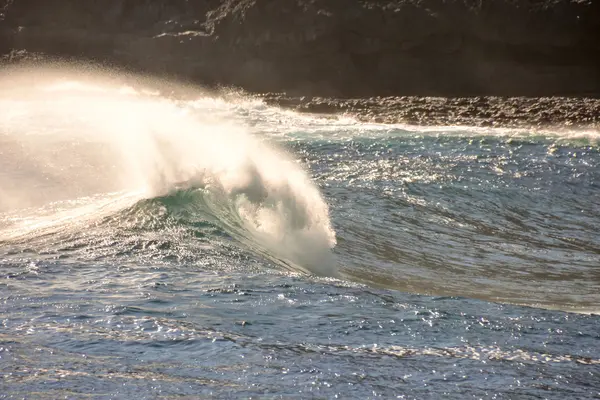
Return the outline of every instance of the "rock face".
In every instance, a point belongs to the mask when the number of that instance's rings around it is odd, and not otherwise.
[[[312,113],[341,114],[354,117],[365,122],[386,123],[401,123],[417,125],[497,127],[510,128],[566,130],[591,131],[600,129],[600,98],[530,97],[476,97],[462,98],[405,96],[401,97],[379,97],[355,99],[342,99],[315,97],[292,97],[279,94],[266,94],[261,96],[265,103],[293,109],[300,112]]]
[[[600,1],[592,0],[213,0],[198,1],[177,0],[0,0],[0,53],[21,50],[48,55],[108,62],[143,71],[180,77],[206,84],[236,85],[255,92],[286,92],[293,95],[358,97],[394,95],[443,96],[495,95],[500,96],[600,96]]]

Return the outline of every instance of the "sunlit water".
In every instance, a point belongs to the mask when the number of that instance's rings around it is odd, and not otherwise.
[[[600,153],[598,132],[552,131],[397,126],[360,123],[349,117],[301,115],[267,106],[257,100],[231,93],[217,96],[133,77],[125,78],[59,68],[20,72],[6,71],[0,85],[0,397],[17,398],[361,398],[595,398],[600,396]]]

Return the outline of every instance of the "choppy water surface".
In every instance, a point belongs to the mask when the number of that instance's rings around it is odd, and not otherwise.
[[[143,81],[55,70],[6,74],[0,87],[0,397],[15,398],[315,398],[595,398],[600,396],[600,152],[598,132],[580,132],[368,125],[349,118],[300,115],[233,94],[216,98],[191,90],[177,95]]]

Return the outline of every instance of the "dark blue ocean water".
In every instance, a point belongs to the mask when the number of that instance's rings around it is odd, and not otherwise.
[[[555,131],[369,125],[344,117],[302,115],[265,106],[259,101],[233,95],[176,100],[131,84],[126,86],[87,77],[88,81],[58,79],[14,86],[0,97],[0,398],[211,398],[600,399],[600,150],[597,132]]]

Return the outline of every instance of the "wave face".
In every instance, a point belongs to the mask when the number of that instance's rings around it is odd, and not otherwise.
[[[62,78],[57,70],[39,70],[43,78],[36,79],[33,72],[12,74],[1,82],[0,108],[7,111],[0,116],[0,141],[3,151],[0,167],[2,183],[0,194],[0,240],[35,242],[41,238],[55,242],[58,235],[66,235],[80,242],[81,231],[94,231],[87,243],[111,235],[130,235],[132,230],[154,230],[153,235],[165,237],[174,226],[203,223],[215,225],[233,240],[289,269],[325,275],[335,274],[335,264],[330,250],[335,244],[335,234],[330,224],[327,205],[303,169],[282,151],[251,134],[240,124],[213,113],[210,107],[171,99],[150,90],[128,85],[108,76],[72,73],[69,79]]]

